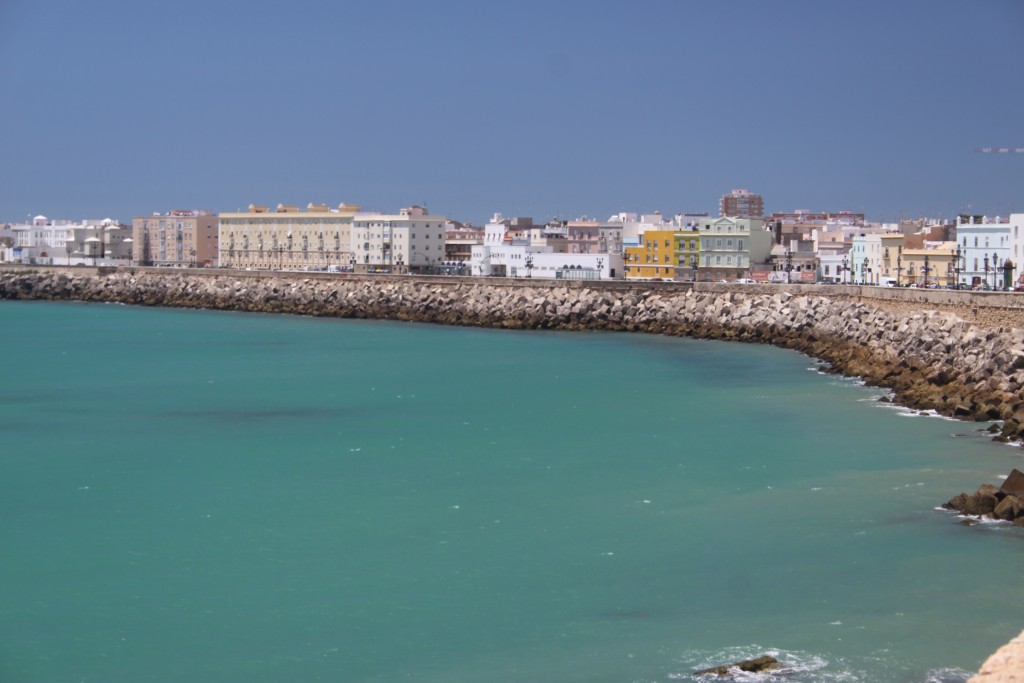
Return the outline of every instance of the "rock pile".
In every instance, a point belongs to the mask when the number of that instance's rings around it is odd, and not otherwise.
[[[864,379],[868,384],[892,388],[901,404],[971,420],[1001,422],[997,440],[1024,440],[1024,341],[1009,328],[981,329],[948,312],[919,310],[899,314],[844,295],[796,294],[787,290],[704,292],[687,289],[649,289],[639,284],[544,281],[345,277],[224,273],[213,271],[168,272],[120,270],[96,275],[47,272],[0,275],[0,299],[60,299],[357,318],[374,318],[515,329],[630,331],[771,344],[803,352],[827,362],[831,370]]]
[[[979,517],[983,516],[995,519],[1013,522],[1016,526],[1024,526],[1024,474],[1015,468],[999,488],[985,483],[972,494],[960,493],[941,507],[954,510],[963,515]]]
[[[730,664],[713,667],[700,670],[694,672],[694,676],[711,675],[724,676],[736,673],[736,671],[754,673],[776,669],[779,667],[779,662],[775,657],[768,655],[763,656]]]

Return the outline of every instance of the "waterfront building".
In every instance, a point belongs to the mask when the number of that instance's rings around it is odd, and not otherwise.
[[[903,275],[905,271],[905,267],[902,261],[902,253],[904,246],[905,235],[899,232],[883,234],[880,237],[881,258],[880,259],[878,284],[884,285],[895,284],[899,285],[903,284]]]
[[[870,233],[862,232],[851,239],[850,261],[852,270],[853,282],[863,285],[877,285],[880,272],[881,256],[881,234],[876,232]]]
[[[445,224],[445,246],[444,259],[439,270],[444,274],[461,275],[470,275],[469,265],[472,258],[472,246],[483,244],[484,234],[483,229],[450,221]]]
[[[132,222],[133,260],[140,265],[171,266],[177,267],[216,265],[218,260],[218,216],[210,210],[173,210],[166,213],[156,212],[149,216],[134,217]]]
[[[903,273],[901,279],[903,284],[922,287],[944,287],[953,285],[956,279],[955,266],[955,243],[942,243],[941,248],[910,248],[905,245],[901,253]]]
[[[817,282],[818,260],[813,240],[807,239],[803,240],[793,238],[773,245],[770,253],[771,269],[768,275],[769,281],[781,283],[802,283],[807,284]]]
[[[698,224],[700,237],[698,271],[699,281],[728,281],[750,278],[752,264],[767,262],[771,253],[772,241],[772,233],[765,229],[765,222],[763,218],[733,218],[724,216],[719,218],[701,220]]]
[[[720,215],[727,217],[740,218],[759,218],[764,216],[763,200],[762,196],[742,189],[735,189],[720,198]]]
[[[112,219],[85,221],[53,220],[41,215],[30,219],[24,223],[11,225],[8,232],[11,245],[6,251],[5,260],[37,265],[116,265],[129,262],[131,229]]]
[[[818,268],[817,281],[824,284],[847,284],[851,283],[850,274],[850,256],[842,251],[829,250],[818,253]]]
[[[414,206],[399,210],[399,214],[357,214],[352,221],[352,246],[355,272],[436,273],[445,259],[445,227],[448,221],[442,216],[430,215],[424,207]]]
[[[696,281],[700,256],[700,232],[695,222],[694,224],[677,229],[674,234],[675,261],[677,265],[676,279],[686,281]]]
[[[250,204],[246,212],[222,213],[219,217],[219,264],[223,267],[268,270],[331,270],[351,267],[353,261],[351,239],[351,230],[353,218],[360,207],[343,203],[335,210],[326,205],[309,203],[304,211],[293,205],[280,204],[272,212],[268,206]]]
[[[483,243],[472,247],[470,273],[479,276],[525,278],[537,277],[580,280],[613,279],[621,276],[623,265],[623,255],[598,252],[573,252],[569,250],[569,241],[564,238],[565,225],[548,225],[539,230],[533,229],[521,231],[509,225],[509,221],[496,213],[490,223],[486,224]]]
[[[662,280],[675,280],[678,264],[676,232],[672,230],[649,230],[643,233],[640,246],[625,248],[625,279]]]
[[[1012,262],[1012,282],[1018,286],[1024,286],[1024,213],[1010,214],[1009,222],[1011,231],[1011,254],[1010,258]]]
[[[1014,281],[1013,270],[1020,265],[1012,260],[1014,228],[1008,217],[975,215],[962,215],[957,218],[956,233],[956,241],[960,251],[960,266],[959,285],[980,288],[1003,288],[1005,282],[1004,267],[1010,262],[1010,282]]]

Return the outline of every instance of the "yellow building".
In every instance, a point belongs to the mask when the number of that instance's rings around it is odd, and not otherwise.
[[[655,279],[670,280],[675,279],[677,269],[675,231],[650,230],[645,232],[641,238],[642,246],[634,247],[626,247],[625,252],[625,279]]]
[[[891,281],[903,285],[903,276],[907,270],[902,261],[904,235],[900,233],[893,233],[880,235],[881,249],[879,284],[887,284]]]
[[[304,212],[296,206],[279,204],[273,212],[266,206],[250,205],[246,213],[221,213],[219,227],[219,264],[223,267],[280,270],[321,270],[350,269],[354,259],[351,242],[351,230],[354,214],[360,210],[359,205],[342,204],[335,210],[324,204],[309,204]]]
[[[699,261],[700,249],[699,231],[695,225],[691,230],[678,231],[674,233],[676,260],[677,266],[676,279],[687,281],[695,281],[696,279]]]
[[[917,286],[943,287],[955,284],[956,277],[954,245],[937,249],[912,249],[906,248],[902,250],[902,283]]]

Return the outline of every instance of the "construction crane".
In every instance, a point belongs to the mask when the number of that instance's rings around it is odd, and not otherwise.
[[[1024,154],[1024,147],[981,147],[973,149],[975,153],[1013,154]]]

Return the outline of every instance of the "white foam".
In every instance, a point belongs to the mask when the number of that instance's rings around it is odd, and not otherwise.
[[[974,674],[965,670],[953,667],[947,667],[929,671],[925,679],[925,683],[964,683]]]
[[[686,667],[692,667],[691,671],[720,666],[727,663],[741,661],[764,655],[774,656],[780,663],[779,668],[757,673],[739,671],[735,669],[726,677],[710,674],[695,677],[692,673],[669,673],[667,678],[671,680],[695,680],[699,681],[726,680],[772,683],[786,681],[792,681],[795,674],[806,674],[813,673],[815,681],[858,681],[857,677],[846,671],[831,673],[822,670],[830,663],[824,658],[810,653],[795,651],[785,651],[753,645],[741,647],[728,648],[709,655],[703,654],[687,658]]]

